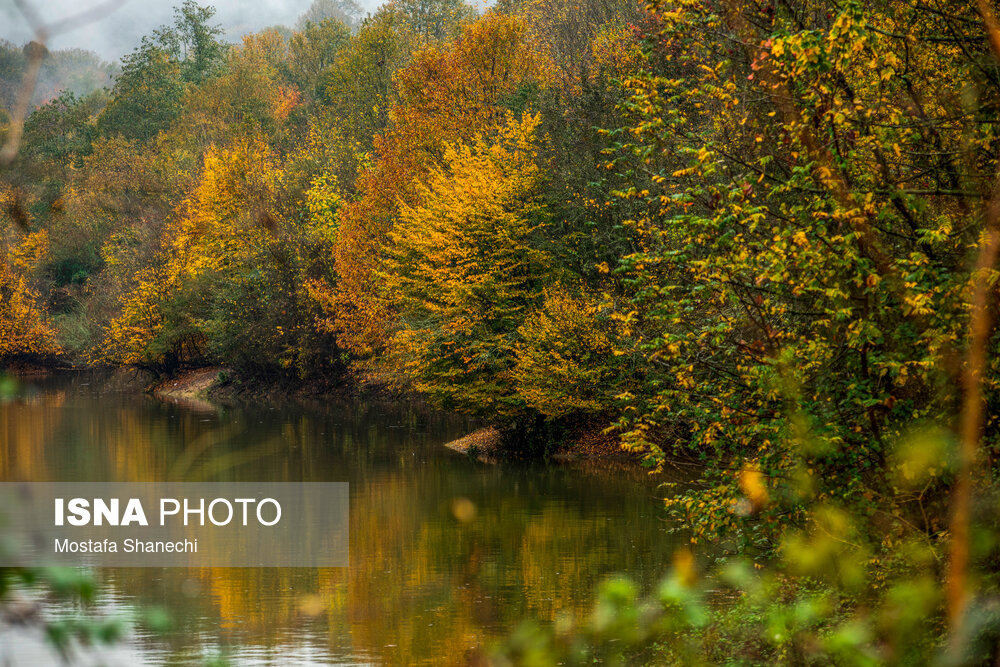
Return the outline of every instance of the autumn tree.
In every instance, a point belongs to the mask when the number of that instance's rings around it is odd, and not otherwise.
[[[631,370],[626,364],[633,360],[616,354],[624,334],[609,305],[574,294],[564,285],[554,284],[545,289],[544,298],[519,327],[516,348],[517,362],[512,374],[515,379],[517,394],[526,406],[552,420],[572,416],[612,415],[619,395],[626,387],[634,388],[638,382],[629,382],[627,376]]]
[[[59,350],[54,331],[45,320],[44,313],[38,305],[38,295],[29,289],[23,277],[16,274],[14,270],[5,261],[0,263],[0,360],[7,361],[17,357],[43,358],[55,355]]]
[[[103,94],[97,93],[80,99],[71,92],[66,92],[38,108],[26,120],[24,130],[24,157],[26,163],[43,165],[50,173],[62,171],[61,167],[79,166],[83,157],[89,154],[93,135],[93,128],[89,121],[101,108],[106,100]]]
[[[343,207],[335,255],[337,281],[328,300],[331,323],[337,328],[342,342],[360,358],[372,358],[383,347],[392,318],[392,296],[385,291],[378,273],[388,233],[399,214],[400,205],[418,205],[421,194],[416,184],[439,157],[444,143],[495,131],[506,124],[505,104],[515,92],[542,78],[546,62],[527,42],[525,26],[517,18],[491,13],[465,28],[460,38],[446,50],[430,46],[416,53],[414,62],[397,76],[401,102],[392,109],[393,127],[375,139],[375,163],[358,178],[359,197]]]
[[[511,8],[512,12],[522,16],[534,39],[549,55],[553,63],[553,74],[564,94],[575,95],[597,75],[600,64],[596,57],[593,46],[598,35],[605,31],[622,28],[637,21],[639,17],[638,5],[614,0],[529,0]],[[621,57],[627,57],[627,52],[617,54]]]
[[[308,22],[297,32],[293,34],[289,42],[289,55],[287,65],[289,78],[307,98],[322,97],[324,81],[323,74],[335,63],[338,56],[351,40],[351,33],[348,25],[340,20],[330,18],[317,22]]]
[[[16,189],[8,186],[0,188],[0,249],[4,253],[0,257],[0,361],[5,362],[20,358],[45,359],[58,355],[60,350],[55,333],[40,302],[40,296],[31,286],[26,278],[32,269],[45,255],[48,238],[47,232],[26,229],[22,220],[17,219],[15,206],[19,205],[18,199],[24,195]],[[10,213],[15,213],[13,220]]]
[[[441,167],[432,168],[419,189],[419,205],[402,207],[400,221],[389,234],[390,248],[384,271],[385,286],[399,311],[399,324],[388,344],[387,355],[419,391],[426,393],[445,407],[488,416],[508,416],[525,412],[525,403],[516,393],[515,365],[518,328],[538,302],[551,270],[547,254],[533,242],[546,217],[537,197],[544,178],[536,163],[535,130],[540,119],[527,115],[521,120],[512,119],[496,137],[445,145]]]
[[[302,99],[294,85],[286,83],[282,75],[287,56],[287,48],[279,35],[271,30],[245,37],[242,46],[230,50],[225,57],[225,66],[219,74],[188,90],[183,101],[183,111],[177,118],[164,140],[179,147],[183,146],[201,156],[210,145],[225,144],[250,137],[263,136],[277,143],[290,115]]]
[[[151,139],[160,131],[167,128],[180,112],[179,106],[185,90],[180,64],[172,59],[169,50],[145,37],[142,45],[132,53],[123,58],[122,71],[116,79],[111,100],[99,118],[98,131],[105,136],[118,135],[131,139],[145,141]]]
[[[121,73],[116,77],[110,101],[98,120],[98,129],[102,135],[121,135],[128,139],[148,141],[160,131],[166,129],[179,114],[187,83],[198,83],[214,74],[221,65],[226,48],[216,39],[221,30],[209,25],[214,9],[197,5],[193,0],[188,0],[176,11],[175,25],[160,28],[149,37],[144,37],[140,46],[132,53],[123,57]]]
[[[252,289],[242,280],[254,274],[254,267],[265,252],[271,228],[275,224],[271,202],[274,194],[273,164],[265,147],[259,143],[246,143],[232,151],[208,151],[199,185],[186,204],[186,214],[169,230],[170,243],[158,268],[141,272],[136,289],[123,300],[123,314],[111,325],[113,352],[128,363],[169,368],[183,361],[205,357],[211,344],[224,345],[226,322],[233,322],[235,303],[244,288]]]
[[[979,125],[974,119],[998,103],[995,63],[983,68],[988,48],[971,5],[945,13],[900,3],[811,4],[809,10],[778,9],[758,14],[734,2],[715,6],[693,1],[667,5],[653,2],[645,72],[629,79],[631,123],[616,134],[625,156],[619,163],[633,182],[620,193],[626,205],[643,205],[629,222],[642,246],[622,259],[618,274],[634,295],[629,300],[646,365],[656,373],[648,393],[633,396],[636,418],[624,420],[628,442],[662,457],[662,448],[679,446],[709,458],[745,456],[777,494],[805,467],[819,472],[816,493],[861,502],[882,487],[886,456],[915,418],[947,423],[956,412],[955,371],[967,321],[968,257],[981,243],[985,202],[993,188],[997,143],[994,125]],[[709,493],[673,505],[708,536],[744,521],[729,510],[740,487],[733,472],[720,471]],[[793,517],[797,498],[790,492],[789,505],[776,504],[754,520],[761,543]]]
[[[193,83],[197,83],[213,75],[222,64],[226,48],[218,39],[222,32],[221,28],[209,24],[216,11],[212,6],[202,6],[193,0],[185,0],[181,6],[174,9],[175,20],[173,26],[166,26],[154,32],[154,40],[168,50],[174,60],[180,63],[184,80]]]
[[[388,126],[390,109],[399,101],[393,81],[394,74],[409,62],[416,43],[416,35],[406,26],[398,12],[384,6],[373,15],[365,19],[346,47],[338,49],[335,61],[321,72],[319,83],[321,89],[320,100],[345,121],[345,127],[352,128],[352,140],[367,151],[374,137]]]
[[[456,37],[461,26],[475,17],[475,10],[463,0],[392,0],[390,7],[402,16],[407,26],[425,41],[444,41]]]

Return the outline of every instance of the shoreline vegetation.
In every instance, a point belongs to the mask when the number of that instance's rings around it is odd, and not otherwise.
[[[241,379],[233,377],[233,370],[222,367],[209,367],[182,371],[170,377],[154,381],[142,390],[160,399],[187,404],[210,404],[214,401],[265,403],[302,399],[311,400],[331,398],[363,397],[387,400],[417,398],[372,382],[340,385],[331,389],[327,386],[280,383],[276,384],[257,378]],[[471,457],[483,463],[495,464],[515,458],[545,458],[552,461],[564,462],[588,459],[630,462],[638,467],[640,456],[622,451],[615,435],[602,433],[602,428],[592,424],[575,429],[564,435],[550,449],[525,451],[524,447],[512,442],[513,436],[494,426],[484,426],[455,441],[444,443],[444,447]]]
[[[16,86],[42,62],[74,64],[100,78],[92,59],[47,55],[43,44],[0,45],[0,142],[0,360],[64,358],[75,364],[143,369],[183,401],[202,391],[259,396],[293,390],[398,392],[496,427],[455,445],[473,456],[538,456],[622,447],[658,475],[680,459],[698,474],[692,485],[662,485],[657,507],[692,546],[678,551],[661,587],[646,593],[625,578],[607,582],[591,615],[552,625],[525,622],[495,657],[498,664],[626,663],[634,650],[673,664],[992,664],[1000,654],[1000,270],[1000,12],[994,0],[929,5],[898,0],[642,0],[502,0],[485,9],[457,0],[391,0],[366,16],[349,0],[319,0],[294,28],[279,25],[224,44],[211,7],[187,0],[123,60],[111,87],[60,94],[22,115]]]
[[[419,395],[399,391],[386,384],[373,381],[357,382],[343,381],[335,386],[324,383],[303,383],[287,378],[278,381],[256,377],[241,377],[230,368],[215,366],[179,370],[168,377],[155,378],[136,369],[114,369],[109,367],[71,366],[55,363],[19,362],[0,369],[15,377],[28,380],[56,373],[102,371],[115,374],[108,381],[110,385],[132,392],[148,394],[162,400],[204,410],[231,403],[270,404],[334,399],[423,400]],[[511,460],[547,460],[555,462],[572,462],[590,460],[624,463],[639,469],[640,455],[622,450],[615,434],[609,433],[598,423],[581,424],[560,434],[557,440],[542,448],[528,447],[514,441],[519,435],[493,425],[483,426],[456,440],[442,444],[447,448],[489,465]]]

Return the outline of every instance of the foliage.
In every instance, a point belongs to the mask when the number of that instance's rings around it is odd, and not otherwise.
[[[615,324],[598,303],[573,296],[565,287],[557,286],[545,289],[544,300],[518,329],[519,339],[516,349],[517,363],[514,372],[518,393],[530,408],[550,418],[558,418],[573,414],[606,413],[612,409],[617,391],[620,387],[619,374],[624,371],[615,354]]]
[[[197,83],[209,78],[221,64],[226,49],[224,45],[218,41],[217,37],[222,34],[222,29],[208,25],[215,13],[215,9],[209,6],[202,7],[193,0],[185,0],[181,6],[174,9],[175,20],[173,26],[163,27],[154,32],[155,38],[170,54],[172,60],[180,63],[183,77],[185,81]]]
[[[393,81],[394,74],[409,62],[417,38],[408,28],[399,14],[390,7],[384,7],[363,21],[356,34],[344,48],[338,50],[336,60],[320,73],[319,86],[323,91],[318,97],[346,122],[344,126],[352,129],[352,139],[368,151],[374,137],[388,126],[390,108],[399,100]]]
[[[614,266],[638,344],[647,381],[622,395],[625,442],[664,466],[677,454],[705,468],[701,484],[667,499],[667,508],[694,542],[711,542],[721,555],[739,551],[759,557],[760,575],[740,560],[700,580],[690,555],[682,551],[673,576],[644,600],[630,581],[610,581],[590,618],[542,630],[528,625],[512,638],[497,660],[523,664],[630,663],[640,659],[685,664],[984,664],[996,650],[993,577],[995,418],[963,434],[973,454],[961,454],[949,429],[959,429],[954,416],[981,401],[988,413],[996,401],[996,337],[970,325],[974,294],[985,284],[995,304],[994,266],[970,272],[974,256],[987,257],[995,230],[996,133],[979,121],[997,108],[997,61],[981,28],[996,29],[988,10],[965,7],[941,11],[900,3],[813,3],[800,7],[650,1],[642,70],[627,78],[629,122],[611,133],[615,169],[624,184],[616,195],[638,247]],[[966,567],[973,585],[957,592],[970,602],[956,611],[951,583]],[[961,509],[956,496],[963,476],[976,491],[976,510]],[[979,335],[990,353],[980,368],[963,353]],[[972,537],[954,528],[973,510]],[[954,557],[967,549],[976,555],[967,561]],[[964,455],[964,471],[952,466]]]
[[[5,262],[0,262],[0,360],[7,360],[17,357],[47,357],[56,355],[59,351],[54,332],[45,320],[43,312],[37,305],[37,295],[29,289],[23,277],[18,275],[10,265]]]
[[[288,59],[289,79],[304,93],[311,97],[322,96],[323,73],[335,63],[340,51],[350,43],[350,31],[347,23],[340,20],[328,19],[319,22],[308,22],[301,31],[294,34],[289,43],[290,54]]]
[[[344,345],[360,359],[373,359],[383,348],[391,330],[393,304],[380,279],[380,263],[389,231],[399,214],[400,204],[413,205],[419,201],[418,180],[441,154],[443,144],[494,130],[507,119],[502,104],[512,94],[541,78],[545,64],[527,41],[523,24],[515,18],[491,13],[475,24],[467,27],[458,41],[444,51],[432,46],[414,53],[414,62],[396,76],[401,101],[393,110],[394,127],[376,138],[372,168],[360,174],[356,184],[361,196],[344,207],[334,254],[338,282],[327,299],[335,315],[335,326]]]
[[[535,162],[534,132],[540,119],[527,115],[519,121],[512,118],[495,140],[445,145],[441,168],[432,169],[418,191],[419,206],[403,206],[400,220],[389,234],[390,253],[385,266],[385,289],[392,294],[399,311],[400,326],[388,343],[387,355],[409,377],[415,387],[448,407],[491,415],[518,414],[524,407],[514,394],[517,331],[527,312],[538,302],[549,271],[547,253],[532,245],[532,237],[545,222],[545,211],[536,201],[542,175]]]
[[[353,0],[313,0],[309,7],[297,20],[295,28],[300,33],[308,31],[310,24],[317,25],[328,22],[339,23],[349,27],[353,26],[363,15],[363,9]]]
[[[71,92],[66,92],[36,109],[25,122],[24,157],[30,162],[48,162],[57,164],[78,166],[82,158],[89,153],[92,140],[93,128],[86,122],[101,109],[102,97],[99,93],[80,99]]]
[[[985,160],[997,150],[994,129],[974,119],[996,104],[996,88],[986,79],[970,88],[988,47],[976,34],[960,34],[957,42],[923,39],[951,19],[918,8],[853,4],[806,13],[773,11],[760,26],[746,21],[736,4],[650,4],[659,24],[649,37],[647,68],[629,81],[632,124],[615,133],[623,156],[615,164],[634,180],[619,196],[645,206],[629,223],[641,240],[640,250],[622,258],[617,270],[633,292],[630,300],[657,391],[631,397],[635,411],[622,420],[628,444],[662,459],[662,444],[686,448],[708,461],[746,456],[777,491],[796,473],[796,448],[809,452],[802,465],[821,471],[814,494],[863,502],[874,493],[885,494],[884,463],[888,447],[917,419],[948,421],[962,395],[944,388],[956,385],[956,342],[963,339],[968,322],[969,254],[976,251],[994,171]],[[711,490],[674,501],[675,508],[698,506],[699,533],[710,538],[731,524],[735,474],[716,464]],[[769,517],[776,532],[788,520]],[[716,30],[728,31],[729,41],[719,41]],[[911,45],[899,56],[900,39]]]
[[[464,23],[470,22],[475,15],[474,8],[462,0],[392,0],[391,6],[394,11],[400,14],[406,26],[422,39],[428,41],[446,41],[455,38]]]
[[[167,127],[177,114],[184,87],[179,64],[171,59],[168,51],[144,37],[143,44],[134,52],[123,59],[122,72],[116,79],[111,100],[99,119],[98,128],[102,135],[117,135],[136,140],[148,140]]]
[[[316,2],[293,34],[265,30],[230,48],[219,44],[209,10],[189,2],[129,56],[107,94],[55,97],[29,117],[19,162],[4,172],[6,264],[22,330],[59,330],[78,356],[169,371],[183,364],[228,363],[248,373],[340,376],[345,370],[425,393],[435,404],[546,434],[580,422],[610,427],[656,471],[678,460],[702,472],[694,485],[665,492],[668,512],[689,539],[764,561],[786,557],[777,574],[743,582],[738,611],[708,613],[647,630],[633,592],[617,584],[587,641],[602,642],[612,625],[622,647],[683,627],[696,645],[667,643],[665,661],[721,660],[710,644],[756,646],[746,661],[894,660],[926,644],[881,634],[901,600],[891,587],[911,573],[918,584],[967,571],[908,560],[915,549],[944,557],[944,544],[965,545],[964,528],[950,535],[949,502],[984,494],[996,474],[998,393],[995,254],[1000,226],[996,189],[1000,77],[990,5],[815,0],[799,3],[687,0],[650,0],[641,6],[601,0],[509,0],[480,14],[460,0],[397,0],[357,23],[353,4]],[[815,542],[825,530],[869,560],[863,577],[814,586],[799,566],[811,557],[833,569],[829,545]],[[940,643],[941,598],[913,599],[921,630]],[[761,630],[801,621],[791,645]],[[0,74],[24,66],[15,49],[0,50]],[[867,596],[856,586],[863,578],[891,583]],[[54,337],[40,334],[21,347],[46,351]],[[783,595],[779,606],[762,603],[749,588]],[[850,629],[870,620],[878,627],[861,638]]]
[[[222,31],[207,24],[214,14],[214,9],[201,7],[191,0],[187,1],[175,11],[175,25],[160,28],[150,37],[144,37],[139,48],[123,58],[122,71],[116,78],[110,101],[98,120],[98,130],[103,136],[119,135],[131,140],[148,141],[167,128],[180,112],[180,105],[188,82],[197,83],[209,78],[221,65],[225,49],[216,38]]]
[[[632,580],[612,577],[601,586],[592,612],[580,619],[564,617],[552,631],[526,622],[510,638],[493,659],[496,665],[530,665],[637,664],[736,665],[765,664],[822,665],[932,664],[945,661],[937,641],[943,624],[935,611],[942,599],[933,572],[923,568],[901,568],[891,580],[878,581],[876,590],[865,594],[855,581],[850,590],[832,588],[815,579],[755,571],[752,563],[736,559],[708,576],[699,576],[689,552],[681,552],[672,573],[644,597]],[[864,565],[856,560],[858,554],[839,554],[849,562],[837,564],[845,576],[861,576],[864,583]],[[981,664],[981,648],[970,644],[951,664]],[[821,570],[815,560],[811,572]]]
[[[304,370],[298,341],[309,324],[295,318],[309,314],[296,301],[304,297],[298,288],[296,269],[302,258],[283,247],[279,191],[282,173],[266,145],[259,141],[249,141],[223,151],[208,151],[200,184],[185,205],[186,215],[168,232],[171,240],[159,266],[140,274],[137,287],[123,303],[123,313],[111,323],[109,355],[121,363],[168,369],[206,354],[241,368],[294,367]]]

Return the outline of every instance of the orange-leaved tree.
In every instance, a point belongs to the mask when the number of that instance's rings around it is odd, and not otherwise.
[[[492,11],[477,22],[465,28],[454,44],[443,48],[429,47],[414,55],[414,62],[396,76],[402,100],[392,111],[393,127],[375,139],[373,165],[358,178],[359,196],[342,209],[335,253],[337,284],[328,290],[328,316],[344,344],[359,358],[371,358],[382,350],[391,334],[395,308],[392,295],[380,277],[380,265],[386,254],[387,236],[403,207],[419,205],[423,192],[416,184],[441,157],[444,144],[495,131],[506,123],[505,103],[520,89],[545,78],[545,60],[527,39],[525,25],[518,19]]]

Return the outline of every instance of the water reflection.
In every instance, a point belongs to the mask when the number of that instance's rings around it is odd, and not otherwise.
[[[674,546],[658,515],[654,488],[640,471],[608,470],[608,466],[485,466],[441,447],[442,443],[465,434],[473,425],[414,404],[335,403],[277,408],[168,404],[145,396],[105,391],[98,376],[72,375],[39,381],[35,395],[0,406],[0,480],[9,481],[346,481],[351,484],[350,569],[263,568],[103,569],[98,576],[105,583],[102,604],[113,606],[136,601],[166,605],[174,615],[175,627],[167,637],[135,637],[119,651],[120,664],[179,664],[228,646],[238,664],[467,664],[526,615],[552,619],[558,610],[582,611],[590,604],[595,584],[608,573],[625,571],[648,584],[664,570]]]

